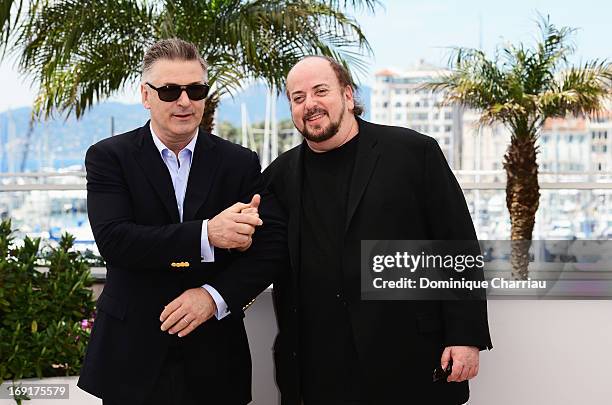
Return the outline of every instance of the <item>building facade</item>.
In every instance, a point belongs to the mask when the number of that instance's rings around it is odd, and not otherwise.
[[[445,95],[440,92],[434,92],[422,86],[446,72],[422,61],[416,67],[402,72],[395,72],[389,69],[382,70],[376,74],[371,97],[370,116],[372,121],[379,124],[406,127],[428,135],[436,139],[452,168],[458,168],[461,160],[462,115],[461,110],[458,106],[446,106],[440,105]]]

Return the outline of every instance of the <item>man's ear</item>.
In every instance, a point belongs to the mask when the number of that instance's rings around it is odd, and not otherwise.
[[[346,85],[344,91],[344,95],[349,111],[353,110],[355,106],[353,90],[352,86],[348,85]]]
[[[149,90],[144,82],[140,84],[141,96],[141,100],[143,105],[146,109],[150,109],[151,107],[149,100],[150,95]]]

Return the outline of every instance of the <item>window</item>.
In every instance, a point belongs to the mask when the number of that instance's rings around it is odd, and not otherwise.
[[[451,132],[451,126],[449,125],[445,125],[444,127],[444,131],[447,132]]]
[[[445,120],[449,120],[452,119],[452,113],[450,112],[445,112],[444,117]]]

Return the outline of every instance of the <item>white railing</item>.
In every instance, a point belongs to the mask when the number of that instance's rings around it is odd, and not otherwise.
[[[0,173],[0,192],[42,190],[86,190],[85,183],[66,182],[67,178],[85,179],[86,173],[81,171],[52,173],[46,172],[18,173]],[[601,190],[612,189],[612,172],[540,172],[540,189],[563,190]],[[458,170],[454,172],[463,190],[505,190],[506,186],[505,181],[483,181],[477,177],[490,176],[496,178],[505,178],[505,172],[501,170],[485,170],[481,171],[469,170]],[[39,182],[25,182],[24,179],[39,179]],[[468,177],[476,177],[473,181],[467,181]],[[577,177],[586,179],[583,181],[576,181]],[[554,181],[547,181],[550,177],[554,177]],[[58,179],[59,181],[48,181],[51,179]]]

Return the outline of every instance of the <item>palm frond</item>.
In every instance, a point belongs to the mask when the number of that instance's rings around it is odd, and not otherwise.
[[[65,0],[41,9],[22,32],[22,40],[25,45],[19,63],[21,70],[40,84],[40,89],[34,108],[38,116],[47,117],[56,109],[68,113],[74,112],[79,117],[96,102],[111,95],[123,87],[126,82],[134,81],[139,73],[143,52],[152,40],[148,28],[153,25],[154,16],[150,8],[140,6],[135,2],[114,2],[102,0],[92,0],[84,1]]]
[[[23,0],[0,0],[0,45],[2,48],[3,54],[16,26],[22,13],[24,2]]]
[[[577,116],[581,116],[598,113],[603,107],[603,100],[612,97],[612,65],[607,61],[593,60],[580,67],[573,67],[559,74],[551,88],[540,95],[538,99],[538,104],[542,115],[546,117],[563,117],[568,113]]]
[[[456,103],[468,107],[483,110],[492,105],[501,104],[507,102],[507,89],[503,86],[505,78],[503,73],[499,68],[495,60],[489,60],[482,51],[469,48],[454,48],[452,53],[451,66],[451,73],[443,75],[439,78],[423,86],[434,91],[442,91],[445,95],[444,103]]]
[[[133,0],[58,0],[31,0],[25,21],[13,30],[16,46],[20,53],[19,64],[21,71],[39,85],[39,93],[34,106],[39,117],[47,117],[55,111],[81,116],[92,104],[115,93],[127,83],[137,80],[144,51],[155,41],[162,38],[177,37],[196,43],[209,63],[209,80],[218,94],[235,92],[248,82],[261,79],[281,92],[287,72],[299,59],[310,54],[322,54],[336,57],[344,64],[358,70],[366,68],[363,56],[371,54],[371,49],[358,23],[341,10],[341,6],[364,7],[372,10],[379,5],[378,0],[250,0],[180,0],[156,2]],[[1,0],[0,6],[16,4],[18,0]],[[0,19],[6,25],[10,18],[3,15]]]
[[[445,103],[455,103],[481,111],[480,124],[500,122],[508,126],[516,136],[536,137],[538,129],[542,126],[546,118],[564,116],[569,113],[579,115],[593,113],[601,109],[603,100],[610,96],[611,70],[609,62],[595,60],[580,67],[567,67],[567,57],[575,50],[568,40],[574,30],[566,27],[558,28],[551,24],[549,18],[542,18],[539,24],[542,37],[535,47],[528,47],[523,44],[505,46],[497,51],[494,58],[489,59],[481,51],[463,48],[455,49],[450,65],[452,72],[426,87],[445,92]]]
[[[537,94],[542,91],[546,91],[554,81],[554,75],[561,69],[567,66],[569,56],[575,52],[575,48],[570,38],[577,30],[567,27],[558,28],[551,23],[549,17],[540,16],[540,20],[538,23],[541,35],[541,40],[537,43],[534,51],[530,52],[530,56],[527,61],[527,75],[525,78],[525,91],[529,94]]]
[[[283,1],[259,0],[246,3],[228,0],[224,2],[216,2],[214,11],[210,11],[211,2],[177,2],[169,9],[173,16],[173,31],[179,36],[199,44],[211,67],[210,81],[215,82],[220,89],[240,88],[234,84],[237,77],[248,81],[260,79],[281,91],[288,71],[302,57],[313,54],[322,54],[335,57],[358,70],[364,70],[365,63],[362,54],[371,54],[371,49],[357,22],[338,10],[332,8],[324,2],[297,0]],[[231,68],[218,68],[217,64],[221,62],[232,64]],[[200,16],[199,23],[194,24],[191,16],[195,13]],[[208,32],[205,39],[202,32]],[[205,24],[207,29],[197,24]]]

